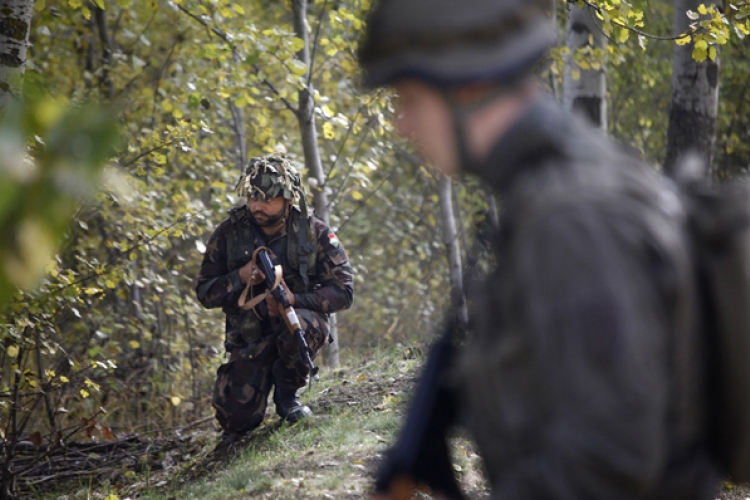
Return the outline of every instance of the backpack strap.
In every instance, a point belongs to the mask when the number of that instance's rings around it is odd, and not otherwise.
[[[311,215],[304,201],[301,201],[301,214],[299,226],[299,245],[297,251],[299,258],[299,273],[303,281],[305,292],[309,290],[309,273],[311,272],[309,264],[309,257],[313,252],[315,247],[315,243],[308,240],[308,233],[311,228]]]

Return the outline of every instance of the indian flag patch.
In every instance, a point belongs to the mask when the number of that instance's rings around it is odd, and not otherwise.
[[[331,232],[327,235],[329,240],[329,242],[334,248],[338,248],[340,244],[339,240],[338,239],[335,234]]]

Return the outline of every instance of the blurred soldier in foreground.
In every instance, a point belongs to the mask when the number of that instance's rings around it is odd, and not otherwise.
[[[336,236],[324,222],[310,215],[299,175],[287,157],[276,154],[267,157],[252,158],[238,185],[238,193],[247,203],[231,209],[228,218],[221,222],[209,240],[196,286],[197,298],[207,308],[221,307],[226,314],[226,349],[230,360],[218,369],[213,399],[217,419],[224,430],[224,443],[231,443],[260,425],[264,417],[268,396],[273,386],[276,414],[291,423],[312,415],[311,409],[298,401],[298,391],[306,384],[310,370],[298,343],[279,314],[274,298],[269,294],[254,307],[248,307],[252,299],[263,295],[267,288],[254,260],[255,250],[261,247],[269,248],[275,257],[273,263],[282,267],[282,283],[299,319],[313,360],[329,339],[328,314],[351,306],[353,295],[353,272],[346,253]]]
[[[549,15],[553,2],[538,0],[382,0],[372,13],[360,55],[367,87],[392,86],[398,95],[397,124],[400,134],[411,140],[435,168],[447,174],[471,173],[491,185],[504,201],[500,229],[493,243],[498,265],[484,283],[474,286],[469,298],[472,333],[442,384],[455,395],[462,421],[476,440],[495,499],[713,499],[718,475],[714,459],[707,449],[703,346],[699,333],[696,288],[679,202],[670,187],[655,171],[623,153],[620,148],[577,118],[562,110],[531,81],[532,68],[554,42],[554,30]],[[430,463],[408,464],[405,471],[382,468],[377,488],[384,499],[396,496],[404,475],[428,477]],[[441,493],[456,495],[446,486]]]

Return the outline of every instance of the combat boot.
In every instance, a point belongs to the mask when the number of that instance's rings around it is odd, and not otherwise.
[[[273,400],[275,404],[276,413],[282,418],[290,423],[294,423],[306,418],[314,416],[312,410],[307,406],[299,402],[296,391],[289,391],[281,390],[277,387],[274,391]]]

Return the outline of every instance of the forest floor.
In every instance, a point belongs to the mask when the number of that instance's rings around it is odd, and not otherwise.
[[[235,499],[366,499],[371,492],[373,477],[387,445],[391,443],[400,426],[406,405],[424,359],[421,350],[407,348],[379,354],[373,358],[340,370],[324,372],[320,383],[314,383],[301,399],[315,411],[315,418],[292,426],[282,424],[269,407],[264,423],[245,440],[227,449],[219,445],[219,433],[213,419],[207,419],[187,433],[152,440],[140,461],[124,461],[119,470],[84,480],[58,482],[53,490],[46,488],[23,496],[31,498],[54,498],[60,500],[92,499],[121,500],[131,499],[170,500],[197,498],[204,500]],[[472,444],[461,436],[452,439],[454,468],[467,499],[472,500],[487,498],[488,493],[479,458]],[[715,498],[723,500],[750,500],[750,490],[725,483]],[[414,498],[430,498],[418,493]]]

